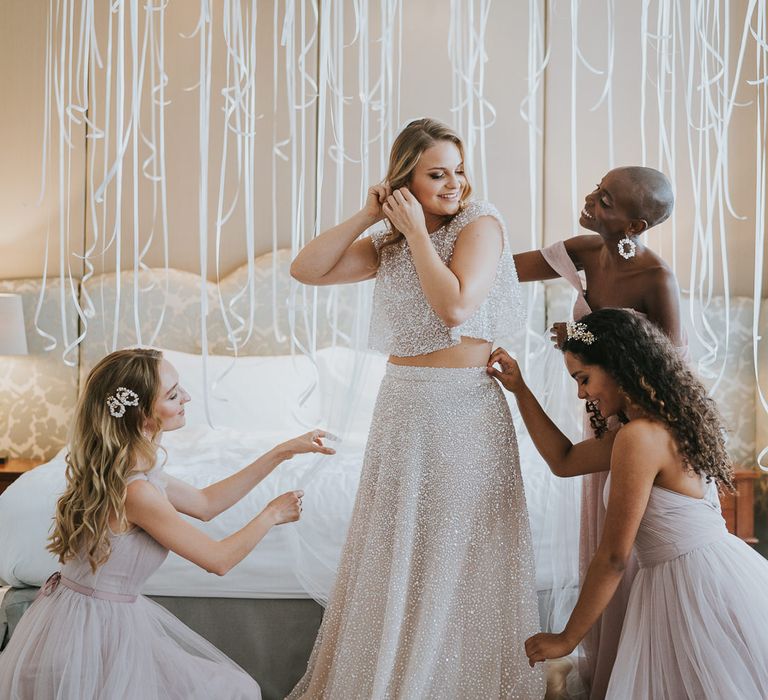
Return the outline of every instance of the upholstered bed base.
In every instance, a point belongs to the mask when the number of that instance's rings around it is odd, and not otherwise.
[[[264,700],[282,700],[303,674],[322,618],[322,607],[312,600],[302,599],[253,599],[150,596],[239,664],[260,683]],[[12,634],[22,615],[37,595],[38,588],[12,588],[6,594],[0,607],[0,636],[5,644]]]

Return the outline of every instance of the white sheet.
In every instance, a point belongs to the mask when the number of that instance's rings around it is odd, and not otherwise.
[[[305,424],[312,412],[327,417],[323,427],[346,433],[335,457],[299,456],[282,465],[239,503],[209,523],[191,522],[217,540],[242,527],[273,498],[287,490],[305,488],[304,511],[301,522],[275,527],[247,558],[222,578],[212,575],[171,553],[165,563],[148,581],[144,593],[161,595],[258,598],[308,598],[309,592],[327,598],[355,499],[367,433],[385,363],[383,356],[357,355],[343,348],[331,348],[317,352],[318,395],[310,398],[303,416],[299,416],[280,390],[288,388],[292,396],[313,383],[311,365],[307,358],[243,358],[219,388],[239,383],[238,401],[212,401],[218,430],[207,427],[200,404],[188,406],[188,426],[164,436],[168,473],[201,488],[229,475],[281,441],[314,426]],[[22,476],[0,496],[0,580],[15,586],[39,586],[59,565],[45,549],[57,498],[65,485],[64,450],[50,462]],[[545,515],[552,509],[542,481],[548,474],[524,433],[514,401],[508,396],[521,439],[521,456],[529,511]],[[552,532],[541,530],[542,517],[532,519],[537,558],[537,588],[544,592],[553,587],[552,557],[556,555]],[[200,357],[169,352],[169,359],[177,364],[181,380],[199,396]],[[230,366],[229,358],[213,358],[211,369],[214,375]],[[263,426],[267,415],[270,430],[239,432],[236,427]],[[297,363],[307,372],[292,375]],[[350,376],[357,374],[353,393]]]
[[[288,524],[273,528],[250,555],[223,577],[210,574],[172,553],[161,567],[147,582],[144,593],[162,595],[255,598],[308,598],[295,573],[296,548],[295,525]],[[59,565],[45,548],[57,498],[65,486],[63,450],[54,460],[22,476],[0,496],[0,579],[14,586],[39,586]],[[198,425],[165,435],[164,445],[168,452],[167,473],[201,487],[227,476],[290,435],[241,434],[227,429],[212,430]],[[308,519],[321,521],[324,526],[338,533],[334,539],[344,539],[338,520],[347,517],[355,497],[365,437],[349,438],[338,446],[339,454],[328,459],[315,474],[304,499],[304,511]],[[207,524],[189,519],[213,538],[220,539],[243,526],[275,496],[302,485],[302,475],[315,458],[302,455],[284,463],[240,502]]]

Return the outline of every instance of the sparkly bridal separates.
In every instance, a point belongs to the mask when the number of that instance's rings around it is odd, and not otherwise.
[[[542,698],[546,689],[541,665],[531,670],[524,652],[524,640],[539,630],[531,539],[515,435],[509,410],[500,388],[481,368],[446,369],[388,365],[377,399],[357,497],[335,584],[306,673],[288,699],[379,700]]]

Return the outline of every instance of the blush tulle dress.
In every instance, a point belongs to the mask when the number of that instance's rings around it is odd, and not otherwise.
[[[22,617],[7,647],[0,655],[0,698],[7,700],[178,700],[206,699],[260,700],[259,685],[243,670],[212,645],[187,627],[164,608],[139,594],[144,582],[165,560],[169,551],[138,527],[124,533],[111,536],[112,551],[108,561],[93,573],[86,557],[78,557],[66,563],[60,573],[54,574],[42,588],[39,596]],[[145,478],[164,493],[164,480],[161,466],[129,479]]]
[[[694,498],[654,485],[637,534],[635,546],[639,569],[633,581],[619,644],[606,695],[609,700],[725,700],[763,700],[768,696],[768,561],[737,537],[728,533],[724,521],[710,490],[705,498]],[[610,488],[610,477],[606,484],[605,495]]]
[[[605,696],[617,649],[633,579],[637,571],[637,563],[633,553],[616,592],[597,622],[590,630],[580,644],[579,670],[591,700],[602,700]],[[578,548],[580,581],[583,585],[589,565],[596,553],[602,538],[606,512],[603,497],[608,471],[580,476],[581,486],[580,513],[578,527]],[[563,241],[559,241],[541,250],[543,257],[553,270],[573,287],[576,293],[572,314],[573,320],[577,321],[593,311],[588,302],[579,272],[570,257]],[[532,385],[537,396],[547,395],[548,389],[541,386],[554,386],[554,396],[562,397],[553,374]],[[583,424],[582,438],[588,439],[594,436],[583,402],[577,401]],[[675,348],[682,359],[687,360],[689,354],[687,340],[684,333],[683,344]],[[561,356],[558,361],[568,384],[573,385]],[[559,398],[560,403],[567,405],[569,399]],[[610,419],[609,426],[616,427],[615,419]],[[564,516],[561,517],[560,527],[564,525]]]

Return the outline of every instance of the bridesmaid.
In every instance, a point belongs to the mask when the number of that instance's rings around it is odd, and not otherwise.
[[[514,258],[519,279],[523,282],[544,280],[562,277],[575,288],[577,294],[572,317],[578,320],[592,311],[610,307],[634,309],[647,317],[669,337],[683,357],[687,357],[687,341],[681,322],[679,291],[675,276],[662,258],[643,244],[642,237],[647,230],[664,222],[672,212],[674,200],[671,184],[665,175],[652,168],[633,166],[610,170],[593,191],[587,195],[579,217],[580,226],[593,233],[575,236],[543,249],[516,254]],[[630,587],[637,566],[631,559],[616,595],[584,640],[581,674],[593,700],[599,700],[604,696],[616,651]],[[601,538],[605,514],[602,495],[608,472],[585,475],[582,484],[579,565],[582,583]],[[544,376],[532,387],[539,398],[559,395],[561,385],[554,376]],[[590,436],[605,422],[587,401],[587,416],[583,436]],[[565,323],[555,323],[552,328],[552,339],[557,347],[565,339]],[[583,271],[586,279],[586,290],[582,285],[578,271]]]
[[[576,606],[563,632],[535,634],[524,644],[531,664],[571,653],[598,619],[616,591],[634,546],[641,569],[634,579],[616,657],[605,696],[612,700],[682,700],[686,698],[768,698],[768,562],[741,540],[727,532],[720,510],[707,485],[711,480],[732,488],[732,471],[724,446],[724,429],[713,401],[658,328],[635,312],[604,308],[569,326],[562,346],[568,371],[578,383],[580,399],[592,401],[603,417],[617,416],[623,427],[574,445],[551,422],[525,384],[515,361],[501,348],[491,356],[488,371],[513,392],[533,441],[555,474],[566,477],[611,469],[604,493],[607,512],[603,537],[591,562]],[[491,367],[497,361],[502,371]]]
[[[242,529],[217,542],[179,516],[183,513],[207,521],[239,501],[282,462],[300,453],[334,453],[322,445],[323,431],[315,431],[282,443],[231,476],[199,490],[165,473],[160,462],[162,433],[185,425],[184,406],[190,400],[173,368],[156,349],[127,349],[108,354],[90,372],[77,408],[67,461],[67,488],[58,502],[50,548],[64,566],[50,577],[21,621],[0,659],[0,698],[11,700],[55,699],[60,700],[206,700],[210,698],[259,700],[260,687],[245,671],[162,607],[139,594],[144,583],[172,551],[212,573],[223,575],[249,554],[273,526],[299,520],[302,491],[291,491],[274,499]]]

